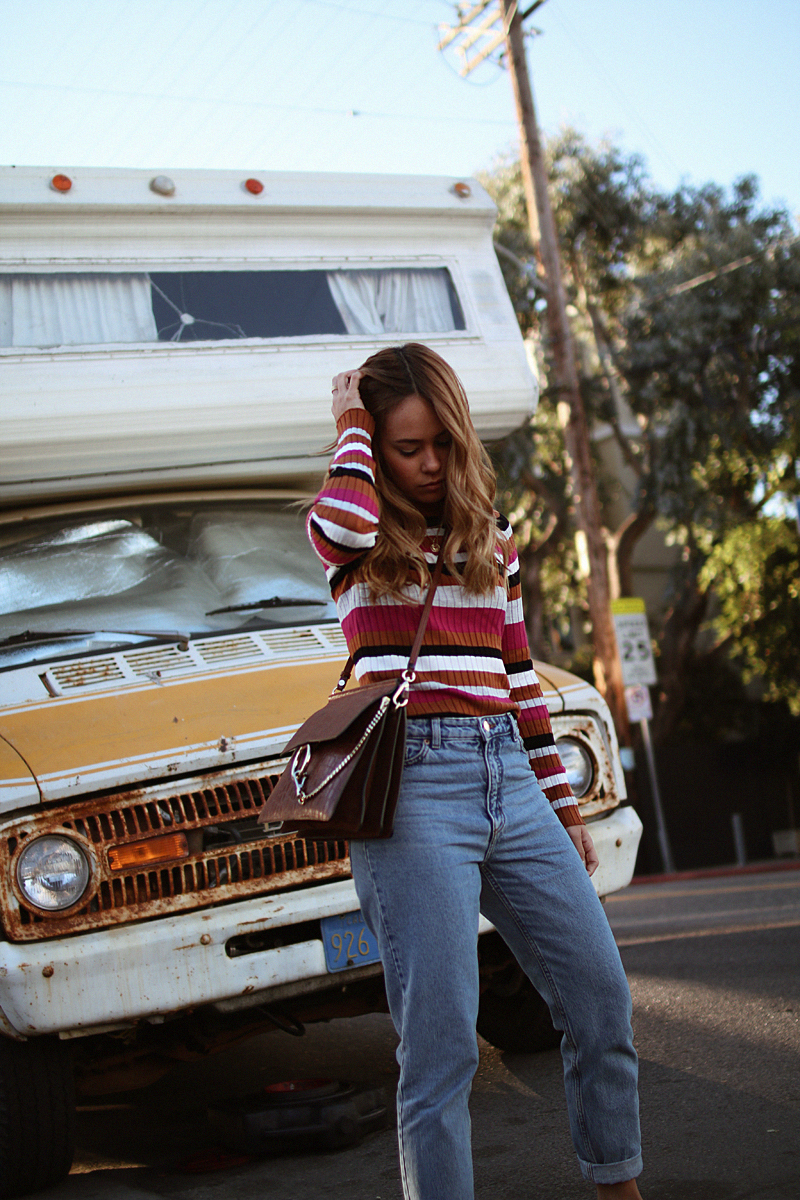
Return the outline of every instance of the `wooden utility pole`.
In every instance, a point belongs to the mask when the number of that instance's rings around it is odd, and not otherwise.
[[[589,565],[587,591],[593,639],[595,679],[610,708],[621,743],[630,744],[630,732],[622,673],[612,618],[607,550],[594,476],[588,426],[580,390],[572,336],[568,321],[555,223],[549,197],[547,173],[538,128],[525,51],[523,21],[547,0],[534,0],[522,14],[518,0],[479,0],[471,7],[459,6],[459,24],[455,27],[441,26],[440,51],[453,44],[462,60],[461,75],[468,75],[505,43],[505,62],[511,76],[521,138],[521,163],[531,239],[544,271],[547,291],[547,325],[554,364],[554,382],[560,411],[569,414],[563,424],[578,529],[584,535]]]
[[[559,400],[567,404],[569,414],[564,430],[578,528],[585,535],[589,564],[587,584],[589,611],[593,634],[595,678],[609,705],[621,740],[629,743],[629,728],[623,683],[611,612],[607,553],[591,455],[589,431],[580,390],[573,341],[568,321],[554,216],[550,202],[546,170],[525,53],[523,25],[517,0],[499,0],[507,49],[507,61],[515,99],[521,139],[521,164],[532,240],[540,254],[547,285],[547,323],[554,366],[555,387]],[[540,5],[535,3],[525,15]]]

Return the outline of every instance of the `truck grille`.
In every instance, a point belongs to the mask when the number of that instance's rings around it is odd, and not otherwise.
[[[311,842],[297,833],[265,828],[257,823],[258,811],[280,776],[284,763],[279,761],[263,774],[244,768],[192,779],[185,791],[179,785],[155,787],[99,798],[2,824],[0,834],[0,900],[6,937],[13,941],[31,941],[193,909],[350,876],[348,845],[343,841]],[[95,865],[88,891],[74,909],[47,915],[27,903],[16,882],[15,859],[31,838],[58,833],[66,834],[81,844]],[[189,853],[179,860],[115,870],[109,857],[110,851],[175,832],[185,835]]]

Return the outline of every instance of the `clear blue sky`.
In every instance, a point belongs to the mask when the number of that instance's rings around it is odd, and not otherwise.
[[[509,78],[503,70],[488,64],[467,81],[459,77],[455,58],[437,51],[438,23],[453,21],[454,5],[443,0],[0,0],[0,163],[50,166],[132,166],[166,170],[184,167],[227,167],[248,170],[377,171],[465,176],[490,166],[496,155],[518,149]],[[543,30],[527,49],[542,127],[549,133],[570,122],[594,140],[610,134],[625,150],[642,154],[655,181],[663,187],[711,181],[726,185],[749,171],[759,175],[764,197],[800,214],[800,0],[549,0],[527,23]]]

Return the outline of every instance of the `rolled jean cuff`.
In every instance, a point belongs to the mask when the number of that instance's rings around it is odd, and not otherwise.
[[[612,1184],[625,1182],[639,1176],[643,1169],[642,1154],[638,1154],[629,1159],[609,1164],[602,1164],[590,1163],[578,1158],[581,1170],[585,1179],[592,1182],[602,1184]]]

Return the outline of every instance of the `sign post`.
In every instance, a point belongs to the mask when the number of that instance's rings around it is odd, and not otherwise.
[[[625,597],[611,602],[612,613],[619,652],[629,721],[639,723],[644,746],[655,813],[660,851],[665,873],[674,873],[675,867],[663,813],[649,728],[652,712],[649,690],[657,681],[644,600],[636,597]]]

